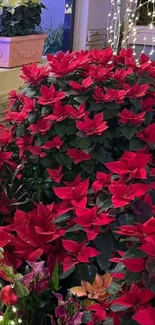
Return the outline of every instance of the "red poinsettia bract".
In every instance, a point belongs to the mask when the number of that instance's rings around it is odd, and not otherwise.
[[[85,208],[87,201],[87,195],[89,184],[89,179],[88,179],[84,181],[83,181],[79,184],[77,186],[71,187],[67,187],[53,188],[54,191],[58,198],[68,201],[69,204],[75,207]]]
[[[64,92],[56,91],[54,85],[51,85],[50,88],[46,87],[47,86],[42,85],[40,89],[41,94],[42,95],[38,97],[38,103],[42,105],[49,105],[53,104],[59,100],[60,100],[66,97],[66,94]]]
[[[79,121],[76,123],[77,125],[78,130],[83,132],[84,133],[88,135],[101,135],[107,128],[108,130],[107,122],[105,122],[103,121],[104,117],[103,113],[99,113],[95,115],[94,119],[90,119],[89,117],[85,116],[83,121]]]
[[[66,271],[72,267],[79,263],[88,263],[90,258],[98,256],[100,253],[98,250],[92,247],[87,247],[85,242],[80,243],[80,244],[74,241],[70,240],[63,240],[63,245],[66,251],[70,253],[70,255],[66,257],[65,258],[63,262],[63,267],[64,271]]]

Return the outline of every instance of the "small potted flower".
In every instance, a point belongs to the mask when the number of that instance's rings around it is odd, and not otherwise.
[[[0,0],[0,67],[10,68],[41,61],[44,43],[46,35],[40,32],[39,28],[41,21],[41,17],[42,9],[45,8],[41,1],[42,0]]]

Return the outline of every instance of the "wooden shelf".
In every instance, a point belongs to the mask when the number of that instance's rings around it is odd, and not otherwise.
[[[23,89],[24,87],[24,81],[20,78],[21,72],[21,67],[17,67],[17,68],[8,69],[0,68],[0,123],[1,123],[3,116],[3,110],[5,110],[8,104],[8,95],[10,91],[10,90],[15,89],[13,90],[19,91]],[[43,57],[42,61],[38,64],[41,65],[47,65],[47,61],[45,57]]]

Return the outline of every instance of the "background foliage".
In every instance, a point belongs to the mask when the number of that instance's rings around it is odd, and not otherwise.
[[[53,53],[58,53],[56,52],[62,51],[63,45],[64,28],[64,24],[63,23],[54,29],[53,30],[52,26],[47,29],[46,30],[47,37],[45,41],[44,50],[43,54],[45,55]]]
[[[26,6],[25,5],[14,7],[16,8],[3,7],[3,8],[0,15],[0,36],[12,37],[19,36],[29,35],[33,34],[37,32],[37,28],[39,27],[41,22],[41,18],[42,8],[44,8],[44,4],[40,4],[32,5],[33,4]]]

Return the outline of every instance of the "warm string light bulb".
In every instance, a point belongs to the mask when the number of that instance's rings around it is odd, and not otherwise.
[[[110,0],[110,11],[108,15],[107,30],[107,38],[108,44],[112,47],[115,52],[117,52],[117,48],[119,43],[121,27],[121,21],[120,17],[121,11],[121,1],[123,0]]]
[[[107,28],[107,36],[108,44],[111,46],[113,46],[114,32],[114,23],[117,19],[116,4],[116,0],[110,0],[110,11],[108,15]]]
[[[146,35],[143,39],[144,45],[141,53],[143,53],[141,54],[145,53],[146,43]]]
[[[14,320],[11,320],[10,323],[10,325],[15,325],[16,324]]]
[[[13,307],[12,310],[15,314],[17,312],[17,308],[15,307]]]
[[[128,34],[127,32],[124,40],[124,43],[128,45],[129,43],[129,38],[131,34],[133,37],[133,45],[134,55],[136,54],[135,51],[136,37],[137,31],[135,25],[135,9],[137,8],[138,0],[130,0],[130,3],[128,9],[127,7],[128,11],[127,19],[128,21]]]
[[[149,27],[151,31],[152,35],[152,45],[149,55],[150,57],[154,54],[155,50],[154,52],[155,41],[153,28],[154,26],[155,10],[155,0],[151,0],[150,3],[151,5],[152,3],[152,12],[150,16],[150,12],[148,13],[151,18],[151,23],[150,21]]]
[[[16,314],[15,319],[14,321],[13,319],[8,321],[8,325],[15,325],[22,324],[22,319],[21,318],[17,319],[17,314]],[[2,323],[3,325],[4,320],[4,316],[2,315],[0,315],[0,325]],[[17,313],[17,309],[14,305],[12,308],[12,311],[13,313]]]
[[[121,34],[121,26],[122,28],[121,16],[122,0],[110,0],[110,11],[108,15],[107,34],[108,44],[112,46],[114,51],[116,51],[118,50],[119,42]],[[126,13],[127,19],[129,23],[129,32],[125,36],[123,39],[123,43],[124,45],[128,42],[130,33],[133,29],[134,25],[133,19],[134,20],[135,15],[133,11],[133,8],[137,7],[138,0],[130,0],[129,6],[127,8]]]

